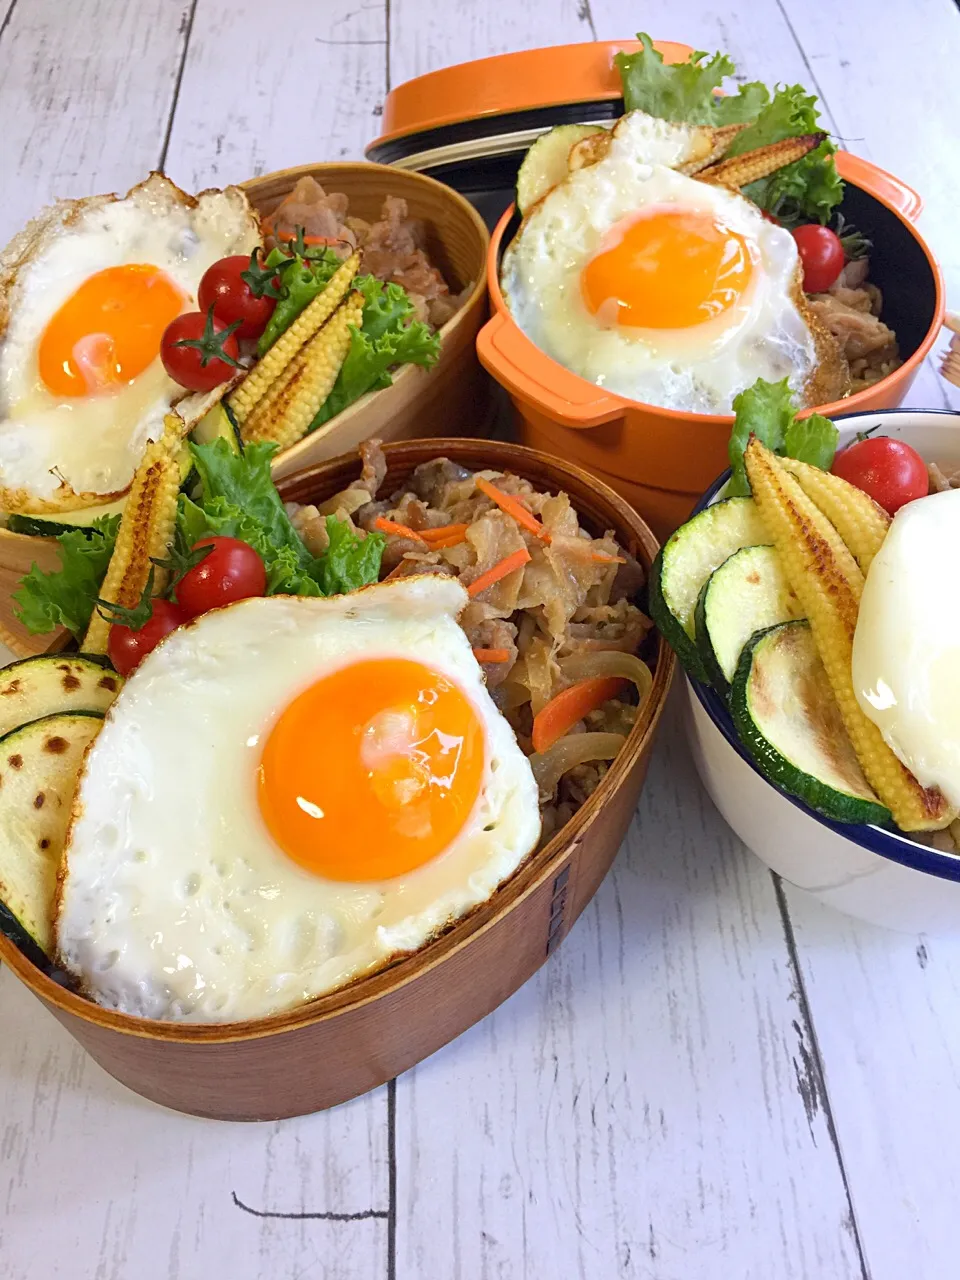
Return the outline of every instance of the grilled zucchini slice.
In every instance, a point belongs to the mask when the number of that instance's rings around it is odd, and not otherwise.
[[[103,714],[115,699],[124,680],[105,661],[83,655],[49,654],[21,660],[0,670],[0,738],[22,726],[52,714],[81,711]]]
[[[742,547],[767,543],[769,539],[752,497],[733,497],[715,503],[701,511],[672,535],[657,555],[651,570],[649,589],[649,611],[661,634],[675,652],[687,673],[704,683],[711,681],[695,645],[695,610],[699,595],[708,578],[727,558]]]
[[[728,694],[743,647],[754,633],[781,622],[800,617],[803,611],[783,572],[778,554],[772,546],[760,545],[740,548],[714,571],[700,592],[695,613],[695,636],[697,649],[713,686],[724,696]]]
[[[739,736],[762,773],[774,784],[802,800],[821,815],[838,822],[889,825],[892,816],[870,788],[849,739],[808,622],[802,619],[782,623],[754,634],[742,652],[732,685],[730,700],[731,714]]]
[[[102,714],[86,711],[76,711],[37,719],[0,738],[0,929],[34,960],[38,951],[49,958],[53,950],[53,909],[57,874],[84,753],[102,725]]]
[[[242,446],[239,428],[230,410],[224,401],[220,401],[210,409],[191,431],[191,438],[198,444],[209,444],[220,438],[226,439],[234,453],[241,453]]]
[[[601,125],[567,124],[557,126],[542,135],[532,144],[520,166],[517,177],[517,205],[521,215],[525,216],[529,209],[553,187],[565,178],[568,172],[568,159],[571,148],[585,138],[604,131]]]

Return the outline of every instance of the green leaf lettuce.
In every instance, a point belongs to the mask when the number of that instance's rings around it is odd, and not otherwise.
[[[14,609],[21,622],[33,634],[48,633],[61,624],[78,637],[87,629],[112,552],[120,522],[120,515],[97,519],[90,529],[79,529],[60,535],[59,540],[60,571],[44,572],[35,563],[21,581],[19,589],[13,593]]]
[[[717,95],[723,81],[736,71],[730,58],[717,52],[708,61],[705,52],[694,52],[686,62],[667,65],[646,34],[637,35],[644,47],[637,54],[618,53],[615,60],[621,75],[626,111],[640,109],[654,116],[672,121],[718,126],[736,123],[746,124],[727,149],[726,155],[732,157],[775,142],[822,130],[816,98],[798,85],[776,87],[773,96],[760,81],[741,85],[735,94]],[[746,197],[787,225],[814,220],[825,224],[843,196],[843,185],[835,166],[833,144],[827,139],[804,158],[743,189]]]
[[[373,276],[357,277],[354,285],[364,296],[361,328],[351,327],[351,345],[333,388],[310,425],[311,431],[324,424],[368,391],[389,386],[392,382],[391,369],[397,365],[412,363],[430,369],[439,358],[440,338],[424,323],[414,320],[414,307],[405,290],[395,283],[384,284]]]
[[[826,470],[832,465],[838,437],[838,430],[831,421],[817,413],[800,419],[796,416],[787,378],[775,383],[759,379],[735,398],[733,404],[736,417],[729,443],[731,478],[727,491],[729,496],[746,496],[751,492],[744,465],[744,452],[751,436],[755,436],[775,453],[797,459]]]

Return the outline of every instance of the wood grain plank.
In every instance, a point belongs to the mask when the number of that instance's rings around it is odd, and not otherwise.
[[[549,965],[493,1016],[397,1082],[397,1280],[441,1275],[452,1280],[538,1280],[541,1276],[712,1280],[719,1275],[772,1280],[863,1276],[837,1156],[832,1144],[810,1042],[803,1024],[769,876],[743,849],[702,799],[671,711],[634,826],[613,873]]]
[[[958,1201],[960,1180],[954,1155],[960,1146],[960,1025],[955,1015],[960,999],[960,940],[924,939],[894,934],[844,917],[812,901],[801,891],[785,886],[805,987],[816,1027],[852,1199],[872,1280],[936,1280],[956,1274]]]
[[[827,22],[802,0],[784,0],[783,6],[832,111],[838,134],[852,149],[911,184],[924,197],[925,207],[919,224],[941,262],[946,279],[948,303],[960,308],[960,241],[956,233],[956,211],[960,188],[960,176],[949,158],[953,155],[960,109],[960,89],[955,72],[960,47],[960,12],[952,0],[916,0],[902,22],[885,23],[870,0],[857,0],[837,6]],[[960,408],[960,392],[938,378],[930,362],[909,396],[910,405]]]
[[[167,171],[173,179],[192,188],[238,181],[273,170],[312,161],[362,158],[363,147],[378,131],[377,115],[386,89],[387,50],[384,0],[285,0],[265,23],[265,6],[255,0],[226,4],[219,0],[198,0],[167,156]]]
[[[1,40],[8,25],[13,10],[17,3],[17,0],[5,0],[4,4],[0,4],[0,38]]]
[[[3,206],[0,212],[0,242],[16,232],[40,207],[60,197],[129,189],[159,163],[183,45],[187,0],[139,0],[135,6],[120,0],[74,0],[67,6],[56,0],[20,0],[3,34],[0,61],[0,164],[5,182]]]
[[[734,0],[722,6],[708,6],[701,0],[648,0],[641,8],[625,0],[589,0],[598,38],[619,39],[633,37],[639,22],[654,39],[675,40],[712,53],[718,50],[728,54],[737,66],[737,81],[760,80],[770,84],[781,82],[815,85],[803,53],[793,37],[788,23],[777,0]],[[825,114],[829,128],[832,124],[828,109]]]
[[[450,3],[427,6],[420,0],[389,0],[390,84],[394,85],[442,67],[485,56],[570,42],[589,41],[595,36],[589,3],[584,0],[551,0],[550,4],[491,3],[480,0],[454,0]]]
[[[95,1275],[103,1280],[191,1280],[203,1274],[253,1280],[266,1276],[336,1276],[338,1280],[368,1280],[385,1274],[388,1195],[384,1089],[325,1114],[292,1121],[247,1125],[227,1124],[181,1116],[139,1099],[99,1069],[7,971],[0,972],[0,1170],[0,1280],[70,1280]]]

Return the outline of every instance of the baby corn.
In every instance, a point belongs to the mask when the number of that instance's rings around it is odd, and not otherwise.
[[[359,267],[359,254],[353,253],[337,270],[321,293],[308,304],[293,323],[274,344],[229,397],[229,406],[238,424],[242,426],[260,400],[305,344],[325,324],[344,298]]]
[[[695,175],[700,181],[736,189],[768,176],[781,168],[802,158],[824,141],[827,135],[823,133],[813,133],[783,140],[721,161],[702,170]]]
[[[350,326],[359,327],[362,321],[363,295],[354,291],[315,336],[308,341],[258,403],[240,429],[244,443],[259,440],[273,441],[282,449],[296,443],[307,431],[313,419],[331,391],[350,346]]]
[[[887,746],[878,728],[864,715],[856,698],[852,677],[852,647],[863,582],[863,575],[838,533],[772,453],[753,437],[744,453],[747,473],[760,515],[780,555],[785,575],[804,609],[850,739],[867,780],[903,831],[941,829],[957,815],[937,789],[924,789]]]
[[[864,576],[882,543],[890,524],[890,517],[873,499],[841,477],[794,459],[784,457],[780,463],[797,481],[806,494],[833,525],[855,558]]]
[[[151,557],[162,558],[167,556],[173,537],[180,480],[179,454],[186,426],[177,414],[168,414],[165,420],[164,430],[159,439],[149,445],[135,475],[124,507],[117,539],[100,592],[101,599],[131,609],[136,607],[142,596],[152,568],[155,574],[155,595],[163,590],[162,571],[151,564]],[[94,610],[81,649],[85,653],[102,654],[106,652],[111,623]]]
[[[677,171],[688,176],[695,176],[720,160],[731,144],[735,136],[746,126],[742,122],[718,127],[712,130],[712,147],[707,153],[696,158],[677,165]]]

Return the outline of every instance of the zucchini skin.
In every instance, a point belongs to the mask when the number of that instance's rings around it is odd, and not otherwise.
[[[729,703],[731,687],[722,671],[711,643],[706,622],[706,604],[711,578],[708,578],[701,589],[694,612],[695,626],[695,641],[697,652],[706,675],[706,682],[713,686],[720,696]]]
[[[26,536],[32,536],[50,538],[58,538],[70,532],[85,531],[91,531],[91,526],[65,524],[51,520],[41,519],[23,515],[11,514],[7,521],[7,528],[9,532]]]
[[[51,966],[51,961],[27,929],[5,904],[0,899],[0,933],[8,938],[25,956],[36,967],[46,972]]]
[[[674,652],[688,675],[699,682],[710,685],[711,681],[695,644],[667,604],[662,591],[663,554],[668,542],[659,550],[651,568],[648,585],[648,607],[650,615],[660,633]]]
[[[890,827],[892,823],[891,813],[881,804],[844,795],[792,764],[767,740],[754,723],[748,704],[747,688],[756,648],[771,633],[790,623],[779,623],[754,633],[743,649],[730,691],[729,708],[733,722],[741,741],[762,774],[776,787],[801,800],[816,812],[833,821],[843,824],[864,824]]]

